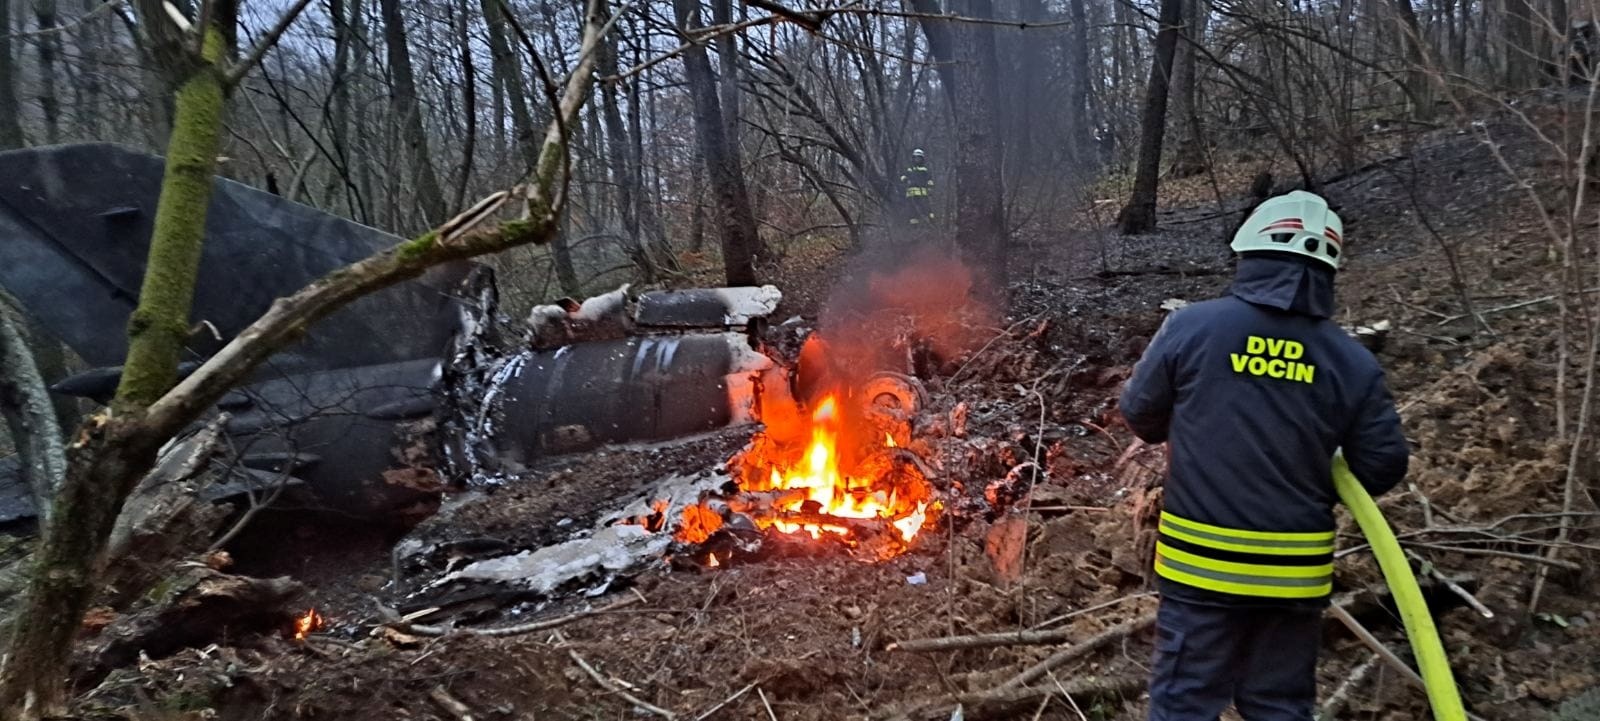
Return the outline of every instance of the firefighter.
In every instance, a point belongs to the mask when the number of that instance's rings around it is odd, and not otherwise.
[[[913,226],[931,223],[934,216],[932,206],[931,192],[934,182],[931,174],[925,163],[925,152],[919,148],[912,151],[912,162],[900,177],[901,182],[904,187],[904,197],[908,224]]]
[[[1241,256],[1229,296],[1181,308],[1167,319],[1141,358],[1119,401],[1123,416],[1134,433],[1147,443],[1168,443],[1169,466],[1157,536],[1155,568],[1160,596],[1150,697],[1149,721],[1215,721],[1231,702],[1246,721],[1311,721],[1322,612],[1331,591],[1335,529],[1331,460],[1340,449],[1360,482],[1375,496],[1395,486],[1406,474],[1410,451],[1378,361],[1334,322],[1334,278],[1343,260],[1342,223],[1321,196],[1297,191],[1264,200],[1237,231],[1230,247]]]

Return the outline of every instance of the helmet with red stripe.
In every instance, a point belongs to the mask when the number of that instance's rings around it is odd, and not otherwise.
[[[1235,234],[1230,248],[1237,253],[1275,251],[1307,256],[1321,261],[1338,271],[1342,261],[1342,222],[1321,196],[1304,191],[1295,191],[1262,201]]]

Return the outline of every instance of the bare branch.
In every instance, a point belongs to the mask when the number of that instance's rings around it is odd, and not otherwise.
[[[229,68],[224,78],[224,86],[231,88],[241,82],[251,69],[263,59],[267,52],[275,46],[287,30],[309,4],[311,0],[299,0],[280,17],[277,24],[262,36],[243,59]]]

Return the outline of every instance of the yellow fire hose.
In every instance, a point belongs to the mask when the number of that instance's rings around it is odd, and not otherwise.
[[[1349,508],[1372,549],[1397,605],[1425,684],[1436,721],[1464,721],[1468,718],[1437,630],[1410,565],[1393,532],[1371,496],[1355,477],[1342,455],[1335,455],[1333,466],[1333,481],[1341,501]]]

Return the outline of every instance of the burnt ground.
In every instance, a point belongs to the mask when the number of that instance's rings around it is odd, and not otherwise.
[[[986,547],[1004,547],[1011,522],[974,518],[924,534],[914,551],[879,564],[826,554],[696,571],[648,570],[604,600],[572,600],[537,613],[552,615],[638,593],[644,601],[549,631],[496,638],[473,636],[368,638],[379,602],[393,603],[389,554],[361,545],[341,562],[299,570],[332,620],[331,629],[302,645],[269,638],[181,654],[120,671],[79,705],[86,715],[132,718],[463,718],[460,703],[477,719],[612,719],[646,717],[616,689],[685,718],[817,720],[885,717],[894,711],[992,687],[1057,649],[1046,645],[918,653],[889,649],[895,641],[1050,626],[1079,640],[1150,611],[1134,529],[1145,480],[1160,470],[1160,453],[1146,450],[1117,466],[1133,439],[1116,417],[1114,396],[1171,298],[1199,300],[1223,293],[1229,270],[1223,237],[1235,219],[1207,205],[1166,209],[1162,232],[1129,240],[1092,227],[1022,238],[1009,314],[959,374],[927,380],[937,410],[968,401],[971,487],[996,480],[1007,447],[1037,448],[1049,472],[1035,489],[1028,519],[1020,574],[1003,578]],[[1487,719],[1550,719],[1558,704],[1600,683],[1600,631],[1586,574],[1552,572],[1535,615],[1527,612],[1538,566],[1514,555],[1540,553],[1560,507],[1567,448],[1555,440],[1555,308],[1549,303],[1511,307],[1547,295],[1555,276],[1534,208],[1472,133],[1446,130],[1429,135],[1401,159],[1333,183],[1326,190],[1345,218],[1353,262],[1340,281],[1342,322],[1394,324],[1380,353],[1415,449],[1410,483],[1380,500],[1392,523],[1442,572],[1471,576],[1477,597],[1498,613],[1489,621],[1458,604],[1438,617],[1464,696]],[[664,472],[717,463],[743,440],[735,434],[671,447],[635,448],[549,462],[474,511],[468,533],[515,547],[546,543],[573,521],[581,524]],[[1146,675],[1150,639],[1137,632],[1053,671],[1060,683],[1125,687]],[[1382,667],[1354,692],[1344,718],[1391,721],[1428,718],[1422,696]],[[1058,697],[999,717],[1130,721],[1144,716],[1138,692],[1081,694],[1078,711]],[[1330,624],[1320,674],[1324,696],[1369,655],[1347,631]],[[1535,143],[1504,120],[1491,120],[1507,157],[1541,183],[1550,180]],[[1440,242],[1457,250],[1470,296],[1493,330],[1485,333],[1461,319]],[[1338,564],[1340,589],[1365,589],[1379,580],[1371,560],[1356,552]],[[841,263],[810,258],[795,278],[813,303]],[[1362,617],[1392,648],[1405,648],[1395,617],[1379,609]],[[1497,522],[1495,543],[1459,547]],[[1592,565],[1594,553],[1566,547],[1560,558]],[[1593,521],[1580,518],[1574,541],[1592,544]],[[609,681],[607,690],[580,668],[579,658]],[[784,310],[813,316],[821,309],[805,301]],[[948,705],[916,717],[949,719]],[[1361,542],[1347,527],[1346,548]]]

